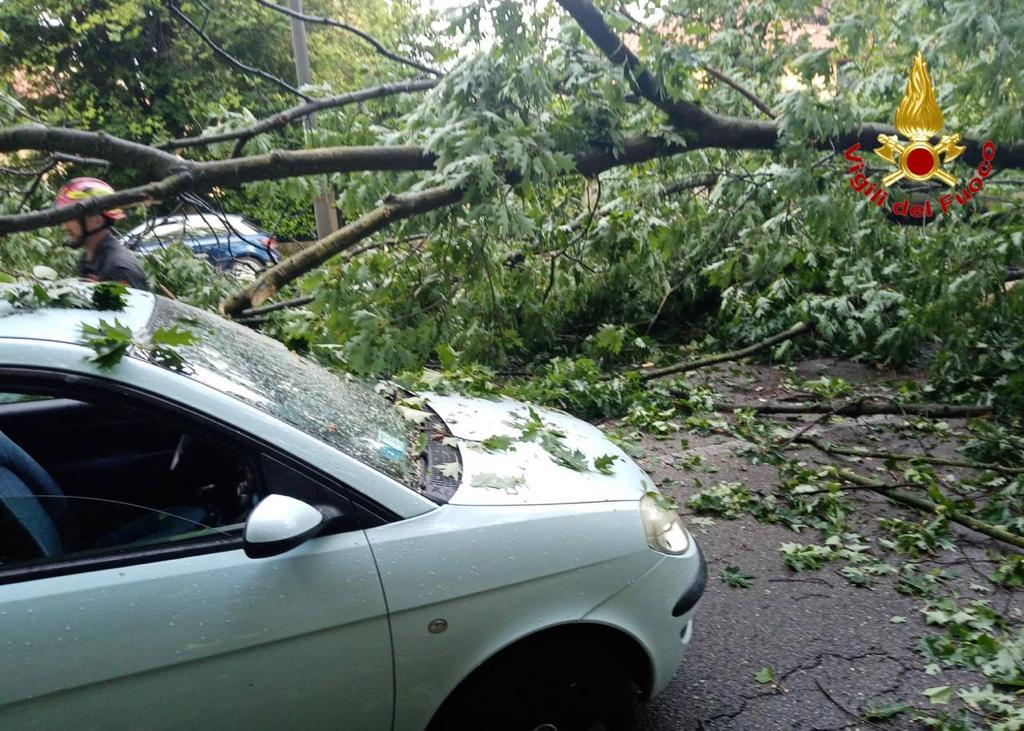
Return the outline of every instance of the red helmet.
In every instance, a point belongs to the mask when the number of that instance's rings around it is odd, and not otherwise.
[[[55,207],[61,207],[92,198],[113,194],[115,190],[107,183],[99,179],[88,177],[78,177],[67,182],[59,190],[55,199]],[[101,213],[109,220],[114,221],[125,218],[125,213],[120,209],[112,209]]]

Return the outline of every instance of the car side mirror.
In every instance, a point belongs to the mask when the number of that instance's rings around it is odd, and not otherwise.
[[[328,521],[320,510],[300,500],[280,494],[271,494],[261,500],[251,512],[246,522],[243,534],[243,545],[246,555],[251,558],[262,558],[277,555],[291,550],[319,533]]]

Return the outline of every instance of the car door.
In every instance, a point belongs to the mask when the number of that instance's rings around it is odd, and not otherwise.
[[[280,556],[252,560],[243,553],[238,525],[194,536],[69,554],[31,563],[0,565],[0,718],[3,729],[74,729],[288,728],[389,729],[392,722],[393,692],[391,648],[385,604],[378,573],[363,529],[341,520],[339,532],[315,538]],[[255,455],[269,492],[291,493],[307,500],[322,499],[355,520],[353,505],[297,462],[261,451]]]

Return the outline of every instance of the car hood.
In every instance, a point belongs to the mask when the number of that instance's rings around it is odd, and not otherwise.
[[[531,505],[620,501],[638,501],[646,492],[656,490],[650,478],[597,428],[565,413],[531,406],[510,399],[488,400],[457,396],[422,395],[458,440],[462,463],[461,482],[448,503],[467,505]],[[538,441],[521,442],[523,422],[530,419],[531,407],[546,427],[564,434],[561,442],[568,450],[577,450],[584,455],[588,469],[582,472],[557,464]],[[481,442],[495,436],[515,439],[507,449],[492,451],[485,448]],[[616,457],[610,467],[611,474],[605,475],[595,469],[594,460],[607,455]]]

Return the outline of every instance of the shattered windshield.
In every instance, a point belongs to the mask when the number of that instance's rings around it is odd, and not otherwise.
[[[195,337],[194,344],[174,347],[185,361],[184,375],[253,406],[289,424],[405,484],[412,485],[415,481],[411,448],[414,427],[403,419],[393,404],[377,392],[367,382],[336,375],[288,350],[278,342],[216,316],[158,296],[150,329],[177,327],[191,331]]]

